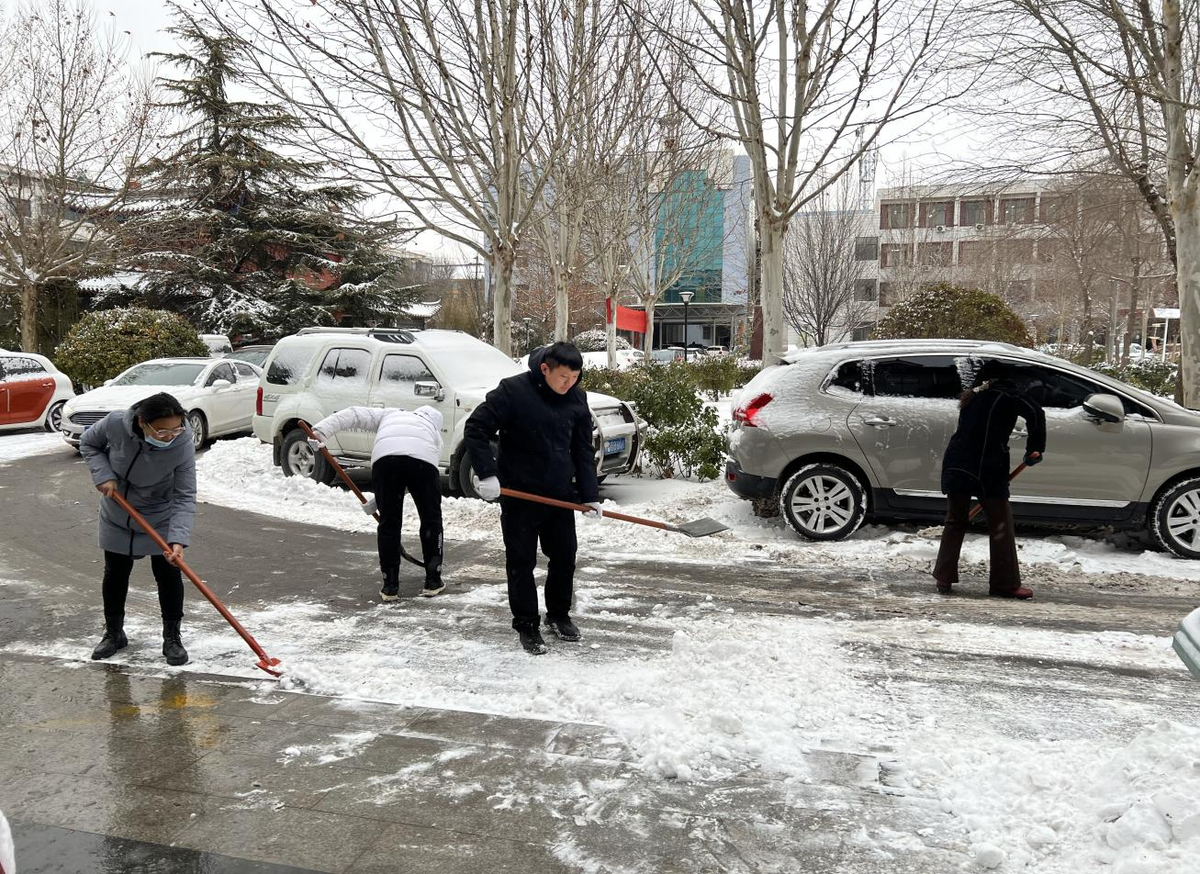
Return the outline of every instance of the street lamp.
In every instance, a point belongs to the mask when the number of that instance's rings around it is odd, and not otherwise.
[[[526,354],[530,353],[530,345],[531,317],[524,317],[523,321],[525,329],[525,340]]]
[[[693,291],[681,291],[679,295],[684,305],[684,335],[683,339],[684,355],[684,363],[688,362],[688,340],[689,326],[688,309],[690,302],[694,295]]]

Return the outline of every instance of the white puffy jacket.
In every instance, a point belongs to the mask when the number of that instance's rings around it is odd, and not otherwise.
[[[349,430],[376,431],[371,457],[372,465],[381,457],[401,455],[415,458],[437,466],[441,457],[443,442],[441,431],[443,418],[441,412],[430,406],[423,406],[411,412],[399,409],[355,406],[346,408],[323,419],[312,428],[323,441],[340,431]]]

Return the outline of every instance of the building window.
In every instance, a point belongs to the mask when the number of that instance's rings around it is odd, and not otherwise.
[[[881,281],[878,285],[878,301],[881,306],[890,306],[893,302],[893,283]]]
[[[1041,199],[1041,218],[1043,222],[1052,223],[1064,220],[1068,217],[1070,202],[1067,196],[1047,196],[1043,195]]]
[[[30,199],[18,199],[16,202],[16,213],[19,218],[31,218],[32,212],[32,205]]]
[[[878,257],[879,237],[875,236],[869,237],[856,237],[855,244],[855,261],[875,261]]]
[[[1033,284],[1031,280],[1013,280],[1008,283],[1007,292],[1010,300],[1016,301],[1033,300]]]
[[[1028,264],[1033,262],[1033,240],[1029,239],[1022,240],[1005,240],[1000,245],[998,256],[1005,264]]]
[[[921,205],[924,216],[922,227],[952,226],[954,222],[954,201],[949,201],[925,203]]]
[[[958,263],[961,265],[978,265],[986,262],[986,250],[987,242],[979,240],[970,240],[968,241],[962,241],[959,245],[959,259]]]
[[[1003,199],[1000,204],[1001,218],[1005,224],[1027,224],[1033,222],[1034,208],[1034,198],[1030,197],[1020,198]]]
[[[880,248],[880,267],[886,267],[900,266],[910,263],[911,259],[910,255],[911,247],[905,244],[882,244]]]
[[[972,225],[980,225],[989,223],[988,218],[988,210],[989,202],[985,200],[977,200],[973,201],[962,201],[961,208],[962,224],[967,226]]]
[[[881,220],[881,228],[888,229],[906,228],[911,226],[911,205],[907,203],[891,203],[882,205]]]
[[[870,325],[862,325],[855,327],[852,331],[851,338],[853,342],[860,342],[869,340],[873,327]]]
[[[854,294],[855,301],[862,302],[869,302],[878,300],[878,281],[872,278],[860,278],[855,281]]]
[[[936,243],[920,243],[918,249],[919,264],[926,266],[933,266],[942,267],[951,265],[953,257],[953,242],[938,242]]]

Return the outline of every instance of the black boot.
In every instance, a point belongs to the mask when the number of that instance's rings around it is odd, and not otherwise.
[[[533,655],[547,654],[548,650],[542,637],[538,625],[532,625],[522,626],[515,629],[518,631],[521,644],[525,651]]]
[[[435,596],[444,590],[445,586],[441,578],[440,571],[433,571],[433,573],[427,572],[422,595],[425,597],[431,597]]]
[[[91,656],[92,660],[100,660],[109,658],[119,650],[128,645],[127,637],[123,630],[123,614],[122,616],[106,617],[105,622],[106,630],[101,640],[95,647]]]
[[[380,596],[383,601],[394,601],[398,599],[399,576],[399,566],[384,569],[384,581],[380,591]]]
[[[568,615],[564,614],[562,617],[556,617],[546,616],[545,623],[551,630],[554,635],[560,640],[573,642],[581,640],[580,632]]]
[[[163,625],[163,643],[162,652],[168,664],[174,666],[180,666],[188,663],[188,654],[182,644],[180,630],[181,620],[172,621],[164,620]]]

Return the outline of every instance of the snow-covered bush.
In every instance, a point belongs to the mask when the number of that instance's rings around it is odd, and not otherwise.
[[[595,352],[607,350],[606,331],[595,329],[577,334],[571,341],[581,352]],[[630,344],[621,337],[617,337],[615,345],[618,350],[631,349]]]
[[[1100,363],[1093,365],[1092,369],[1100,373],[1116,378],[1157,395],[1165,397],[1173,397],[1178,370],[1177,364],[1151,358],[1133,359],[1126,365]]]
[[[708,394],[712,400],[716,401],[748,383],[761,369],[756,365],[749,364],[730,355],[720,356],[698,356],[696,360],[688,362],[687,367],[695,374],[697,389]]]
[[[1028,347],[1033,344],[1022,318],[998,296],[975,289],[964,288],[942,283],[932,286],[893,305],[885,318],[878,323],[873,334],[874,339],[961,339],[1006,342]]]
[[[193,327],[180,316],[172,312],[135,307],[126,309],[112,309],[87,314],[74,326],[57,349],[55,360],[58,366],[76,382],[91,385],[99,385],[133,365],[156,357],[187,356],[208,356],[208,350]]]

